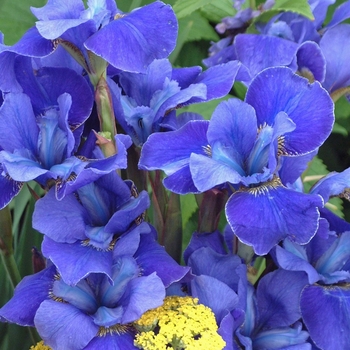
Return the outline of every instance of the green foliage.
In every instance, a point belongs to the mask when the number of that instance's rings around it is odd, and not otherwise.
[[[275,4],[272,8],[272,10],[285,11],[289,11],[294,12],[301,15],[313,20],[314,18],[307,0],[275,0]]]
[[[203,15],[205,17],[210,21],[214,23],[219,23],[224,17],[233,16],[236,14],[236,10],[233,7],[232,0],[216,0],[200,8],[200,11]]]
[[[29,7],[41,7],[47,2],[44,0],[26,0],[16,1],[4,0],[0,0],[0,24],[1,22],[0,30],[4,33],[5,39],[4,37],[5,44],[10,45],[16,43],[29,28],[33,26],[36,19],[32,14]]]
[[[211,0],[194,0],[190,1],[186,0],[177,0],[175,3],[173,8],[175,12],[178,19],[180,19],[189,15],[195,11],[211,3],[213,1]]]

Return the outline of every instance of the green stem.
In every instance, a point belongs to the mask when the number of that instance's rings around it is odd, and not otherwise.
[[[18,268],[17,264],[14,257],[12,243],[12,219],[9,207],[8,206],[0,210],[0,225],[1,229],[0,234],[0,251],[1,259],[4,265],[10,283],[13,289],[14,289],[21,280],[21,277]],[[27,327],[31,341],[34,345],[41,340],[37,333],[35,329],[31,327]]]
[[[253,10],[256,9],[256,1],[254,0],[249,0],[249,7],[253,9]]]

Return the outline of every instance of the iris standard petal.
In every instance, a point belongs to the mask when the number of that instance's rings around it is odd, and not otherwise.
[[[254,109],[246,103],[238,99],[230,99],[230,100],[220,103],[213,113],[207,132],[208,141],[212,149],[212,158],[218,161],[227,159],[227,163],[232,163],[233,168],[242,175],[246,174],[244,164],[252,149],[257,135],[258,126]]]
[[[296,126],[295,130],[285,135],[283,141],[284,155],[300,155],[308,153],[319,147],[326,139],[329,135],[332,129],[334,121],[333,103],[328,93],[316,82],[310,85],[306,79],[294,74],[289,68],[281,67],[274,67],[262,71],[253,81],[249,87],[247,92],[245,101],[252,105],[255,109],[259,126],[266,124],[273,126],[277,115],[281,111],[286,113]]]
[[[253,246],[255,253],[259,255],[267,254],[279,241],[287,237],[300,244],[304,244],[310,241],[315,234],[318,228],[319,214],[318,207],[323,207],[323,203],[320,196],[310,195],[290,190],[279,185],[274,184],[275,179],[268,184],[264,184],[259,187],[240,192],[234,193],[229,199],[226,205],[226,215],[228,222],[236,235],[243,243]]]

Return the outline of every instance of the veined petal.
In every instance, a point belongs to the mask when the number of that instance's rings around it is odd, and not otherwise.
[[[10,93],[5,95],[4,101],[0,109],[0,145],[5,151],[12,152],[24,148],[30,150],[35,156],[37,149],[37,140],[39,133],[39,131],[33,111],[30,99],[28,96],[22,93]]]
[[[342,87],[350,86],[350,71],[348,63],[350,59],[350,51],[348,47],[343,44],[343,39],[350,36],[350,24],[341,24],[326,31],[320,42],[321,49],[326,61],[326,76],[323,85],[330,93]]]
[[[67,196],[60,201],[56,199],[54,189],[51,189],[45,196],[36,202],[33,217],[33,227],[40,232],[46,235],[57,242],[64,243],[73,243],[78,240],[82,240],[86,239],[85,229],[89,221],[88,213],[73,194]]]
[[[91,316],[86,314],[70,304],[58,302],[51,300],[45,300],[40,306],[37,312],[34,320],[35,326],[45,343],[54,349],[61,350],[70,350],[83,349],[96,335],[99,327],[93,323]]]
[[[97,55],[102,57],[116,68],[126,71],[135,72],[145,72],[148,66],[154,59],[167,57],[173,50],[175,46],[177,34],[177,21],[174,13],[170,6],[158,1],[148,5],[144,6],[126,15],[111,22],[93,35],[85,43],[85,47]]]
[[[203,304],[207,306],[214,312],[216,319],[217,323],[221,324],[220,323],[225,316],[237,306],[238,302],[238,297],[236,293],[224,283],[213,277],[204,275],[199,276],[195,276],[191,282],[191,286],[192,296],[199,299],[199,303]]]
[[[315,234],[318,228],[319,214],[318,207],[323,207],[323,202],[320,196],[310,195],[290,190],[281,186],[278,179],[275,179],[270,182],[262,185],[256,188],[252,188],[245,191],[234,193],[229,199],[226,205],[226,217],[231,227],[238,238],[244,243],[253,246],[255,253],[259,255],[267,254],[279,241],[287,237],[300,244],[307,244]]]
[[[154,93],[159,90],[162,90],[166,78],[171,79],[172,71],[172,67],[168,59],[155,59],[147,68],[146,72],[144,74],[140,73],[136,73],[122,72],[120,74],[119,82],[123,89],[126,95],[131,97],[134,99],[138,106],[148,106],[151,100]]]
[[[324,142],[331,132],[334,121],[333,103],[328,93],[321,86],[318,82],[309,85],[306,79],[294,74],[289,68],[281,67],[276,67],[264,70],[256,77],[249,87],[247,92],[245,101],[252,105],[255,109],[259,126],[266,124],[273,126],[277,115],[281,111],[286,113],[291,120],[295,123],[296,127],[294,131],[284,135],[284,155],[300,155],[308,153],[316,149]]]
[[[54,265],[33,275],[24,277],[20,283],[17,286],[15,290],[14,295],[0,310],[0,319],[15,323],[24,326],[34,326],[34,316],[41,303],[49,298],[49,291],[51,290],[56,270]]]
[[[3,175],[1,175],[3,171],[3,167],[0,163],[0,210],[6,206],[19,192],[21,189],[24,183],[16,181]]]
[[[123,306],[124,312],[121,323],[125,324],[136,320],[140,318],[144,312],[162,305],[165,297],[165,288],[161,280],[154,271],[151,275],[135,278],[129,282],[127,293],[123,295],[123,300],[120,301]]]
[[[299,320],[301,316],[299,306],[300,295],[303,288],[309,283],[306,275],[304,272],[290,271],[279,269],[264,276],[259,283],[257,290],[257,299],[259,314],[258,324],[262,328],[273,328],[289,326]]]
[[[320,348],[332,350],[346,349],[350,341],[350,316],[349,312],[350,306],[350,291],[348,285],[340,286],[324,286],[314,285],[312,286],[307,286],[303,291],[301,296],[300,305],[303,320],[307,328],[314,343]]]
[[[41,165],[38,161],[34,159],[33,155],[30,150],[21,148],[21,150],[11,153],[4,151],[0,151],[0,162],[2,165],[4,170],[13,180],[21,182],[25,182],[36,179],[41,176],[50,173],[47,169],[43,169]]]

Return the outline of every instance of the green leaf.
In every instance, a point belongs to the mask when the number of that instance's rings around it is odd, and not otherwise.
[[[203,39],[208,40],[218,41],[219,37],[213,28],[209,23],[207,19],[202,16],[197,10],[191,14],[191,15],[179,20],[179,28],[181,28],[185,22],[185,26],[186,25],[191,22],[191,29],[188,34],[186,41],[194,41]]]
[[[314,20],[314,17],[311,10],[310,5],[309,5],[307,0],[275,0],[275,5],[271,8],[272,10],[289,11],[297,13],[306,17],[310,19],[310,20]]]
[[[45,6],[46,0],[15,1],[14,1],[7,0],[3,1],[0,1],[0,29],[4,34],[4,40],[7,45],[11,45],[17,42],[27,30],[35,25],[36,18],[32,14],[30,10],[30,6],[35,7],[40,7]]]
[[[204,17],[205,17],[210,21],[215,23],[219,23],[222,19],[226,17],[230,17],[235,15],[237,11],[233,8],[232,0],[217,0],[201,8],[200,10]]]
[[[182,112],[192,112],[200,114],[204,117],[204,119],[208,120],[210,119],[213,112],[219,103],[233,97],[232,95],[227,95],[225,97],[207,102],[201,103],[196,104],[185,107],[180,110]]]
[[[173,9],[176,13],[178,20],[187,16],[206,5],[210,4],[213,0],[178,0],[174,5]]]

